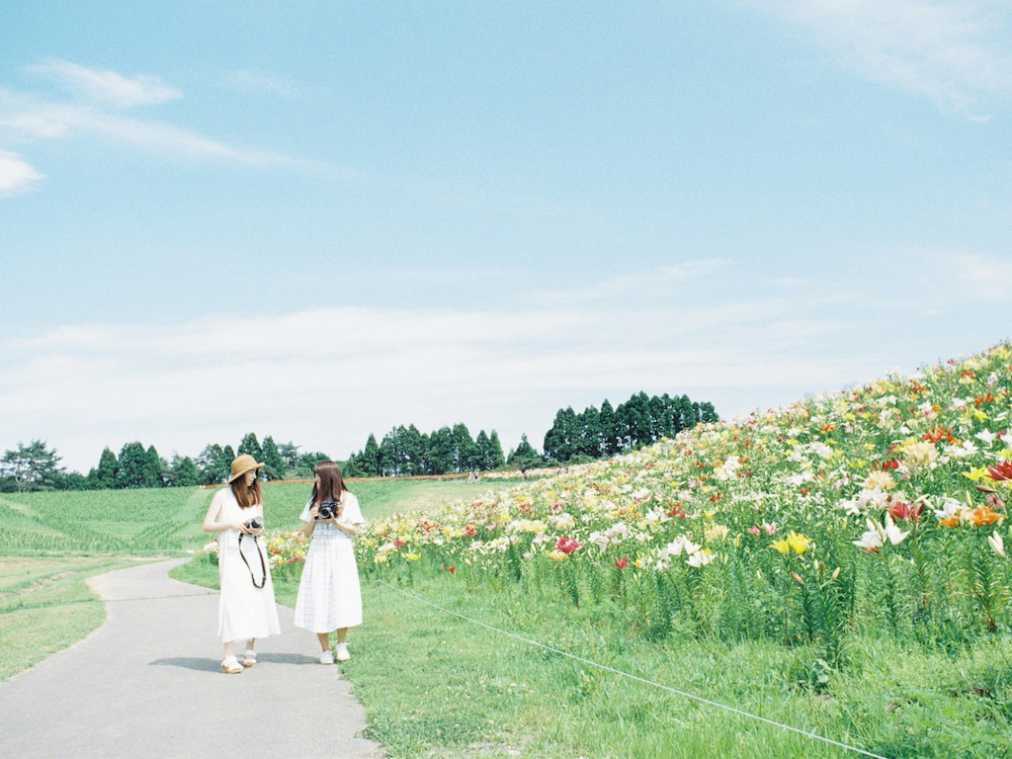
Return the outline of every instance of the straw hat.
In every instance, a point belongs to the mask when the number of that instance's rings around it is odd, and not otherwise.
[[[265,464],[257,462],[255,458],[248,454],[242,454],[234,459],[231,464],[231,475],[229,479],[230,483],[234,481],[249,471],[262,468]]]

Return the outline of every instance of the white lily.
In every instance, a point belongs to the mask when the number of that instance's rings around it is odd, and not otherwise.
[[[988,537],[988,541],[992,549],[998,556],[1005,557],[1006,555],[1003,540],[1000,534],[995,532],[990,536]]]
[[[886,514],[885,519],[884,536],[894,545],[898,545],[909,533],[901,530],[896,526],[892,519],[891,515]]]
[[[692,553],[687,559],[687,565],[691,567],[701,567],[711,562],[716,556],[705,549]]]
[[[870,553],[878,552],[881,548],[883,544],[883,537],[879,527],[869,519],[867,522],[869,529],[863,533],[859,540],[853,541],[854,545]]]

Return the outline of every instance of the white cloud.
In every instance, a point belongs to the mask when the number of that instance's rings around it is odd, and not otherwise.
[[[530,294],[534,300],[550,304],[607,301],[634,293],[641,299],[651,297],[676,297],[681,286],[690,281],[704,279],[712,275],[718,275],[730,262],[724,259],[709,258],[690,260],[660,267],[646,272],[618,273],[610,278],[582,288],[557,288],[536,290]]]
[[[75,95],[106,105],[121,108],[158,104],[182,98],[183,94],[179,89],[166,84],[157,76],[143,75],[127,76],[111,70],[91,68],[61,59],[50,59],[41,63],[28,66],[29,70],[54,80]]]
[[[265,94],[289,98],[298,97],[302,92],[304,88],[289,79],[278,75],[246,69],[239,69],[226,74],[224,78],[225,85],[239,91],[254,94]]]
[[[1002,28],[1009,21],[1007,4],[993,1],[941,0],[746,0],[753,6],[760,8],[808,31],[844,65],[871,80],[931,99],[944,108],[967,112],[974,120],[987,121],[987,114],[971,113],[995,96],[1007,96],[1012,90],[1012,57],[1002,37],[1008,32]]]
[[[0,197],[13,194],[27,189],[35,185],[45,177],[15,153],[0,150]]]
[[[58,103],[0,88],[0,135],[7,134],[19,139],[65,139],[78,135],[97,136],[119,144],[147,150],[162,156],[179,156],[244,164],[263,167],[284,167],[310,171],[322,167],[320,163],[275,152],[229,143],[174,124],[152,119],[139,119],[76,103]]]
[[[963,297],[968,299],[991,300],[1009,302],[1012,298],[1012,255],[1000,257],[972,252],[958,252],[941,258],[951,277],[951,281],[961,288]]]
[[[1004,300],[981,306],[980,290],[996,277],[1011,282],[1007,261],[972,253],[898,252],[884,258],[871,278],[872,260],[841,260],[842,269],[784,294],[764,295],[756,290],[757,272],[728,267],[719,277],[699,277],[689,282],[699,305],[676,299],[644,299],[631,283],[647,284],[696,270],[698,262],[681,262],[575,289],[578,294],[605,293],[604,298],[561,297],[554,304],[518,299],[500,309],[360,307],[350,306],[245,315],[209,315],[165,324],[99,324],[77,321],[0,341],[0,416],[4,421],[3,446],[40,436],[58,448],[72,468],[93,466],[102,447],[140,439],[164,452],[196,453],[209,441],[233,443],[250,430],[342,456],[359,447],[370,432],[382,434],[396,424],[412,422],[426,430],[463,420],[474,430],[495,427],[510,446],[526,431],[537,444],[557,408],[622,401],[635,391],[684,393],[712,402],[727,417],[875,378],[898,365],[908,370],[947,352],[978,349],[1001,336],[992,314],[1004,309]],[[947,343],[935,333],[953,315],[968,315],[977,328],[969,345],[964,330],[951,331]],[[925,301],[949,311],[937,319],[924,313]],[[783,275],[771,262],[758,264],[763,277]],[[804,274],[792,265],[789,277]]]

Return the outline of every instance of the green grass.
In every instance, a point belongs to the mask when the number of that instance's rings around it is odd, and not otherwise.
[[[774,757],[839,757],[840,749],[662,691],[525,644],[435,610],[382,584],[366,580],[364,586],[365,624],[350,633],[354,659],[342,668],[367,710],[369,736],[384,744],[392,757],[580,757],[636,759],[711,756]],[[890,757],[1010,757],[1007,726],[1012,718],[1012,641],[995,639],[954,657],[937,651],[912,653],[907,645],[884,638],[866,638],[850,653],[852,666],[819,684],[818,651],[808,646],[786,647],[770,642],[727,643],[679,634],[660,644],[647,641],[618,614],[602,614],[600,609],[575,608],[562,597],[488,588],[479,593],[454,576],[415,578],[411,589],[449,609],[610,666]],[[214,588],[218,575],[212,563],[202,558],[176,570],[176,578]],[[293,604],[298,578],[276,581],[278,602]]]

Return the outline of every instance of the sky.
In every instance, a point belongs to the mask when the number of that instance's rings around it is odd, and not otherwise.
[[[602,3],[202,3],[52,3],[35,0],[0,7],[0,449],[41,437],[58,449],[68,467],[86,472],[103,449],[138,439],[163,453],[197,454],[209,441],[236,444],[248,430],[342,457],[398,424],[497,429],[508,447],[526,432],[538,447],[558,407],[618,402],[641,390],[709,400],[728,418],[984,349],[1012,335],[1012,9],[998,1],[843,0]]]

